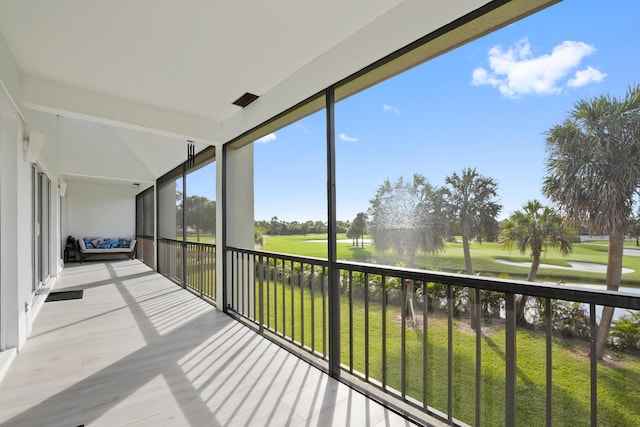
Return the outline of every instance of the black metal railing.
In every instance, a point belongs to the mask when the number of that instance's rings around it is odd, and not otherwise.
[[[142,261],[151,268],[155,268],[154,236],[140,235],[136,235],[136,258]]]
[[[177,240],[164,238],[158,238],[158,272],[168,277],[177,283],[190,289],[212,300],[216,301],[216,246],[212,244]]]
[[[184,246],[182,241],[164,238],[158,238],[158,265],[157,271],[180,284],[183,284],[183,271],[182,267],[183,263],[183,250]]]
[[[239,249],[228,252],[227,265],[231,278],[231,287],[229,307],[233,311],[258,325],[261,331],[266,329],[304,350],[312,353],[326,360],[327,356],[327,274],[328,264],[326,260],[283,255],[277,255]]]
[[[216,299],[216,246],[213,244],[186,241],[186,287],[190,288],[202,295],[214,300]]]
[[[615,375],[625,375],[596,359],[597,318],[603,306],[634,310],[640,310],[640,296],[636,295],[571,287],[344,262],[333,264],[339,270],[341,367],[344,375],[364,381],[392,401],[455,425],[552,425],[572,424],[599,425],[615,422],[617,426],[640,419],[640,408],[621,408],[608,404],[609,392],[600,390],[598,382],[600,376],[604,385]],[[328,280],[330,263],[326,260],[227,247],[226,251],[228,295],[227,310],[256,324],[258,328],[318,357],[320,365],[328,359]],[[559,378],[578,371],[569,390]],[[524,295],[528,298],[521,319],[516,304]],[[572,419],[576,411],[587,415],[579,420]],[[628,392],[637,393],[633,384],[627,383]]]

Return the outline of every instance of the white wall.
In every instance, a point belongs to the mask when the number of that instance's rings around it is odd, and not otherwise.
[[[254,249],[254,179],[253,175],[254,151],[253,143],[238,149],[227,149],[226,157],[217,159],[217,191],[216,200],[222,201],[222,167],[226,169],[226,226],[227,230],[226,241],[227,246]],[[224,265],[231,272],[231,259],[224,260],[224,252],[220,245],[217,250],[217,265]],[[218,309],[222,309],[223,282],[221,274],[216,274],[217,281]],[[217,218],[223,218],[222,203],[217,203]],[[217,235],[222,236],[222,220],[218,220],[217,225]],[[231,283],[231,274],[227,275],[228,282],[226,285],[228,290],[227,295],[231,295],[230,289]],[[248,276],[246,280],[251,282],[253,278]],[[253,301],[249,301],[252,306]]]
[[[32,257],[32,242],[31,164],[23,160],[22,143],[23,127],[17,115],[4,110],[4,114],[0,114],[0,293],[0,322],[2,322],[2,330],[0,336],[0,350],[15,348],[19,349],[24,343],[29,333],[32,318],[29,312],[33,302],[32,282],[33,278]]]
[[[66,214],[65,228],[67,234],[79,238],[91,236],[100,237],[129,237],[135,235],[135,196],[136,188],[121,184],[95,181],[79,181],[68,181],[65,197],[66,201]]]

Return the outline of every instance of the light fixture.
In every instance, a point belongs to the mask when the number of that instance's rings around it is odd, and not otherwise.
[[[194,145],[192,140],[187,140],[188,143],[187,148],[187,159],[186,164],[187,168],[192,168],[195,164],[195,145]]]
[[[33,131],[29,133],[28,137],[23,139],[23,144],[24,156],[25,160],[32,163],[36,163],[39,156],[45,140],[45,136],[39,133]]]

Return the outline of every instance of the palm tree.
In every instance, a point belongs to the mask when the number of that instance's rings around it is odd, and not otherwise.
[[[367,226],[367,222],[368,218],[366,213],[362,212],[359,212],[352,222],[350,229],[355,238],[356,246],[358,245],[358,240],[360,237],[362,247],[364,247],[364,235],[366,232]]]
[[[368,212],[371,219],[368,225],[376,250],[381,252],[392,249],[406,260],[408,267],[415,268],[416,251],[420,249],[429,253],[436,253],[444,248],[444,236],[445,230],[442,209],[442,189],[432,186],[421,174],[414,174],[412,181],[405,182],[402,176],[393,184],[387,179],[380,185],[374,198],[370,200],[371,205]],[[413,297],[413,280],[407,280],[406,287],[405,315],[410,313],[409,303]]]
[[[486,225],[494,222],[502,207],[497,201],[497,184],[495,180],[477,173],[476,168],[465,168],[460,176],[455,172],[451,175],[446,177],[445,181],[446,185],[444,190],[446,198],[445,205],[451,219],[459,225],[461,230],[466,274],[473,274],[472,264],[470,252],[469,239],[474,237],[481,242],[484,234]],[[476,329],[477,321],[473,307],[475,303],[475,292],[470,287],[468,295],[471,323],[471,328]]]
[[[568,118],[562,123],[551,128],[546,134],[546,146],[548,154],[546,162],[548,174],[544,181],[543,190],[546,195],[565,209],[570,218],[585,222],[592,222],[609,235],[609,245],[607,271],[607,290],[617,291],[621,280],[623,249],[625,231],[633,210],[634,198],[640,184],[640,85],[628,90],[624,99],[607,96],[601,96],[587,101],[583,100],[576,103]],[[610,307],[604,307],[597,338],[596,358],[602,359],[614,310]]]
[[[527,280],[534,281],[540,262],[541,254],[546,247],[558,248],[564,256],[572,250],[572,235],[563,224],[563,219],[556,211],[549,207],[543,205],[537,200],[529,200],[522,209],[515,212],[503,222],[499,238],[505,247],[512,249],[515,245],[522,255],[530,248],[532,261]],[[516,317],[520,323],[524,321],[524,311],[527,299],[526,295],[522,295],[518,302],[516,310]]]

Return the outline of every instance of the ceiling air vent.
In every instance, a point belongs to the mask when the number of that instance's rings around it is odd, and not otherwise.
[[[260,96],[247,92],[240,97],[235,101],[234,100],[233,104],[241,107],[244,108],[257,99]]]

